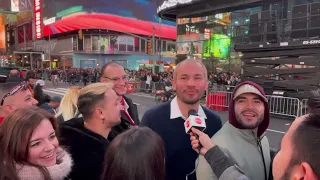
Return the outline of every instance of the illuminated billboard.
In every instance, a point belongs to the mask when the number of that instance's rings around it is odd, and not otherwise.
[[[0,14],[0,52],[5,52],[5,46],[6,48],[5,41],[5,16],[2,14]]]
[[[57,21],[65,16],[69,16],[73,13],[79,13],[80,11],[90,13],[105,13],[128,17],[145,21],[155,22],[159,22],[159,19],[156,14],[156,10],[159,5],[163,0],[159,0],[161,2],[147,0],[80,0],[82,1],[76,0],[43,0],[43,19],[49,19],[55,17]],[[167,21],[162,19],[160,23],[175,26],[175,22]]]
[[[204,46],[203,57],[211,57],[211,56],[219,58],[226,58],[228,55],[231,42],[230,38],[228,36],[220,34],[213,34],[212,32],[211,36],[211,40],[208,40],[204,42]]]
[[[37,39],[43,38],[42,37],[42,32],[43,30],[42,25],[43,27],[42,22],[43,24],[42,15],[42,5],[41,0],[34,0],[34,14],[35,34]]]
[[[31,0],[11,0],[11,11],[15,12],[26,11],[32,10],[33,1]]]

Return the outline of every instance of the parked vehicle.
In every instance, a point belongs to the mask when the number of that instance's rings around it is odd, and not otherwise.
[[[20,69],[16,67],[0,67],[0,83],[5,83],[8,77],[11,70],[16,69],[20,71]]]

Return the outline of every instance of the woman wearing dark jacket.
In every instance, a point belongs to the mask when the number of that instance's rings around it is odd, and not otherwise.
[[[45,82],[42,80],[38,80],[37,82],[36,80],[36,85],[34,89],[34,97],[38,102],[38,104],[36,105],[40,106],[44,104],[45,103],[50,102],[50,96],[49,96],[43,92],[43,87],[45,86]]]
[[[204,156],[207,161],[211,167],[213,172],[217,176],[219,180],[250,180],[244,173],[236,164],[232,159],[228,158],[220,148],[214,144],[208,136],[202,132],[194,128],[192,128],[192,133],[190,133],[190,137],[192,148],[198,153],[199,153]],[[198,148],[199,146],[199,140],[201,141],[201,145],[203,145],[199,152]],[[197,137],[194,135],[196,135],[200,138],[195,138]]]

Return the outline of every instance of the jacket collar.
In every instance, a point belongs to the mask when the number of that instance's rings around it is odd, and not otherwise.
[[[175,119],[180,117],[186,120],[187,118],[188,117],[183,117],[183,116],[180,109],[178,105],[177,98],[176,96],[171,102],[170,105],[170,119]],[[199,116],[205,118],[203,119],[207,119],[207,117],[201,105],[199,105],[198,112],[198,114]]]
[[[256,144],[260,141],[261,141],[264,136],[265,135],[261,135],[259,138],[256,131],[255,133],[253,130],[249,129],[239,129],[235,127],[231,124],[228,122],[226,122],[226,124],[230,130],[234,132],[237,135],[247,141],[252,143]]]

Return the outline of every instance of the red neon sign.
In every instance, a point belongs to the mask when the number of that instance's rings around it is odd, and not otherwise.
[[[34,17],[35,27],[35,31],[36,39],[38,39],[42,38],[42,28],[43,30],[42,23],[42,13],[41,0],[34,0]]]

